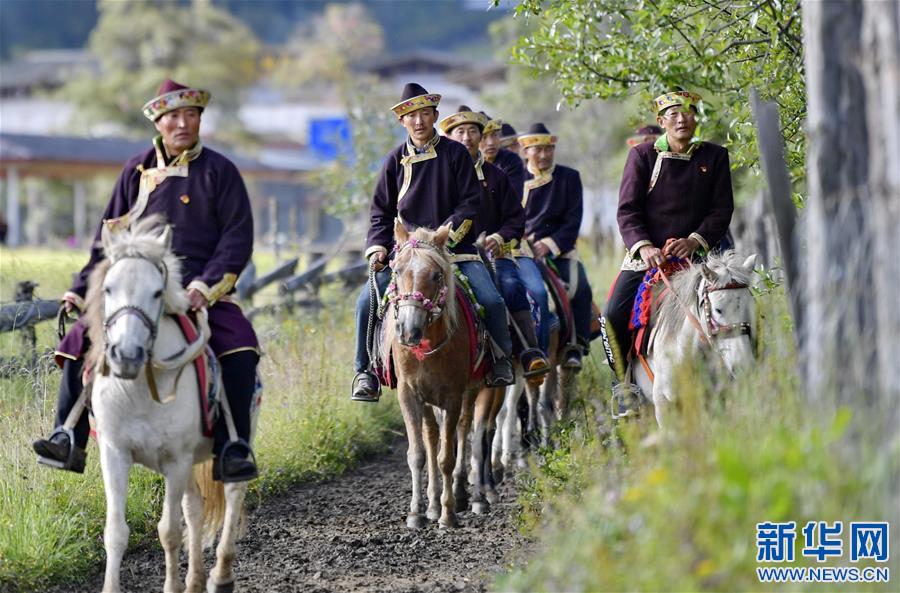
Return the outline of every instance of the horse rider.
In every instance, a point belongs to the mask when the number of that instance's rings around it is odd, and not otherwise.
[[[515,381],[511,360],[512,343],[507,325],[505,305],[474,247],[475,234],[471,229],[480,208],[482,193],[468,151],[459,143],[444,139],[435,131],[440,95],[429,93],[420,84],[410,83],[404,87],[401,100],[391,108],[409,135],[405,141],[388,154],[375,188],[370,210],[370,223],[365,254],[376,273],[376,282],[382,295],[390,280],[389,255],[393,246],[394,220],[399,219],[409,231],[418,227],[435,228],[450,224],[449,246],[454,262],[466,277],[477,300],[485,308],[487,329],[500,352],[496,354],[493,368],[486,379],[488,386],[510,385]],[[365,287],[357,303],[355,376],[352,383],[351,398],[358,401],[376,402],[380,395],[380,383],[370,367],[368,343],[370,303],[369,296],[370,288]]]
[[[630,148],[646,142],[655,142],[656,140],[663,132],[662,128],[656,125],[651,124],[638,128],[633,135],[625,141]]]
[[[621,182],[617,215],[618,226],[627,250],[621,269],[611,288],[601,324],[606,356],[619,382],[624,380],[627,356],[631,341],[628,326],[636,294],[646,270],[659,266],[671,256],[687,259],[704,254],[726,236],[734,208],[728,151],[722,146],[695,138],[698,109],[701,97],[696,93],[679,90],[665,93],[654,100],[658,123],[664,131],[655,141],[636,144],[629,152]],[[613,417],[623,417],[637,413],[636,400],[623,397],[613,404]]]
[[[516,153],[501,147],[501,132],[503,124],[501,120],[491,118],[483,111],[479,113],[484,116],[487,122],[482,137],[480,149],[486,161],[497,166],[507,174],[517,196],[521,199],[525,177],[525,168],[521,158]]]
[[[492,255],[499,289],[512,318],[525,343],[519,358],[526,377],[537,377],[549,372],[549,361],[539,347],[525,287],[518,275],[518,269],[511,253],[524,234],[524,210],[505,173],[497,167],[486,161],[479,148],[483,130],[489,123],[483,114],[474,112],[468,106],[460,106],[457,112],[446,117],[439,122],[439,127],[445,135],[465,146],[473,160],[475,172],[484,193],[477,219],[476,235],[486,234],[485,249]]]
[[[233,163],[221,154],[203,146],[199,138],[201,116],[211,94],[167,80],[159,88],[157,96],[146,103],[142,110],[159,132],[148,149],[126,161],[97,231],[89,260],[62,299],[66,312],[83,308],[89,274],[103,258],[99,235],[104,224],[111,229],[125,228],[144,215],[161,214],[174,227],[172,249],[183,263],[183,276],[192,310],[207,308],[211,336],[209,344],[218,359],[225,390],[240,440],[228,445],[226,456],[214,465],[217,480],[246,482],[259,474],[249,444],[251,427],[250,410],[256,387],[256,369],[260,351],[255,331],[231,296],[237,278],[251,257],[253,246],[253,221],[249,198],[242,177]],[[85,325],[79,319],[58,346],[57,359],[63,371],[57,402],[56,427],[62,427],[82,391],[83,356],[88,347]],[[89,428],[87,416],[83,412],[73,428],[74,444],[65,431],[59,428],[47,439],[39,439],[32,444],[37,454],[67,470],[83,473]],[[214,437],[214,454],[219,455],[229,440],[225,422],[219,422]]]
[[[591,336],[591,316],[592,292],[582,263],[577,260],[576,244],[582,219],[583,207],[582,184],[578,170],[555,164],[555,146],[558,138],[551,134],[543,123],[536,123],[518,139],[527,160],[527,170],[523,193],[523,202],[526,214],[526,237],[531,243],[534,257],[548,261],[556,267],[562,280],[567,283],[578,282],[571,300],[577,343],[567,347],[562,360],[562,365],[580,371],[582,355],[588,353]],[[518,259],[524,283],[539,302],[543,319],[547,306],[547,293],[538,267],[526,256]]]
[[[518,142],[518,136],[516,131],[513,126],[507,123],[502,123],[500,134],[500,150],[507,150],[520,157],[520,146]]]

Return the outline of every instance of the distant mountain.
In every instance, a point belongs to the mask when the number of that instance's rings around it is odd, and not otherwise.
[[[504,16],[503,10],[487,11],[489,0],[362,0],[385,30],[388,51],[394,53],[407,52],[422,48],[449,50],[472,44],[484,44],[489,23]],[[0,59],[7,60],[17,51],[32,49],[83,47],[98,19],[96,0],[0,0]],[[297,23],[322,10],[329,2],[321,0],[213,0],[213,4],[226,8],[249,26],[264,43],[276,45],[284,43]]]

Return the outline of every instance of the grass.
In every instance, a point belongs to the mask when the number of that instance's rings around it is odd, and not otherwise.
[[[817,565],[802,555],[802,527],[809,521],[844,521],[844,557],[823,566],[849,566],[849,521],[890,521],[894,543],[898,534],[897,484],[900,473],[900,442],[878,442],[882,418],[868,411],[808,405],[797,379],[784,294],[778,289],[760,297],[762,338],[765,347],[756,367],[740,380],[717,384],[693,365],[683,369],[677,382],[682,406],[670,434],[660,434],[651,415],[616,426],[605,420],[609,370],[590,365],[579,385],[576,420],[558,428],[558,449],[542,452],[529,475],[520,478],[521,529],[540,543],[540,553],[493,584],[496,591],[615,591],[896,590],[896,584],[830,584],[762,585],[757,579],[756,525],[765,521],[798,523],[794,566]],[[895,582],[900,572],[896,553],[889,563]]]
[[[335,287],[323,293],[324,302],[342,304],[317,314],[309,312],[257,319],[255,325],[266,353],[261,363],[264,391],[256,450],[262,476],[252,484],[248,500],[254,505],[300,481],[324,479],[346,470],[364,456],[379,451],[402,424],[395,399],[388,397],[378,406],[355,404],[347,398],[353,347],[352,314],[355,292],[347,293]],[[0,456],[0,591],[39,590],[56,581],[76,579],[95,569],[104,558],[102,544],[105,504],[97,450],[93,442],[89,445],[87,472],[82,476],[38,466],[29,443],[51,429],[59,374],[47,359],[43,365],[9,379],[0,379],[0,434],[4,435]],[[36,278],[41,284],[36,294],[45,298],[58,297],[69,285],[72,271],[84,264],[84,255],[32,250],[0,250],[0,299],[9,300],[15,281]],[[131,532],[130,547],[155,541],[162,491],[162,479],[141,467],[134,468],[129,487],[127,519]],[[39,348],[52,348],[54,341],[52,322],[38,325]],[[14,335],[3,334],[0,354],[8,356],[18,348]]]

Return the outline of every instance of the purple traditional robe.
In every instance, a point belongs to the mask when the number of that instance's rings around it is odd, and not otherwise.
[[[436,135],[424,152],[416,153],[408,141],[395,148],[387,157],[376,185],[370,209],[370,225],[366,246],[366,255],[382,249],[389,253],[393,245],[394,220],[399,217],[408,230],[425,227],[433,230],[448,223],[451,225],[451,251],[456,254],[473,254],[476,234],[470,230],[478,211],[481,199],[481,189],[468,151],[458,142]]]
[[[617,219],[621,235],[632,258],[636,258],[640,247],[649,243],[661,249],[668,238],[685,238],[693,235],[705,249],[716,245],[727,231],[734,210],[728,151],[723,147],[705,141],[692,151],[689,160],[666,158],[662,161],[657,179],[650,191],[651,179],[658,154],[653,144],[648,142],[636,146],[629,152],[620,187]]]
[[[524,234],[525,212],[518,197],[514,191],[507,175],[498,167],[486,161],[480,161],[480,182],[484,193],[478,217],[478,229],[476,236],[483,232],[489,236],[493,235],[495,239],[507,251],[511,250]],[[479,166],[476,166],[476,175],[478,175]]]
[[[114,229],[151,214],[161,214],[173,228],[172,249],[182,260],[183,283],[202,292],[209,302],[210,329],[220,328],[210,341],[218,356],[239,350],[258,349],[257,338],[249,322],[235,303],[220,301],[233,291],[236,279],[251,257],[253,245],[253,220],[248,194],[239,172],[232,162],[219,153],[199,145],[188,151],[189,158],[178,159],[160,168],[161,146],[157,140],[155,146],[127,161],[119,177],[96,234],[89,261],[77,276],[69,292],[83,299],[90,273],[103,256],[100,238],[103,223]],[[82,353],[84,329],[78,321],[58,347],[57,354],[75,359]],[[141,191],[142,170],[146,186],[154,188],[149,193]]]
[[[500,149],[497,154],[492,164],[498,167],[506,173],[514,191],[521,201],[526,172],[523,161],[519,155],[507,149]]]
[[[574,169],[560,165],[554,165],[547,175],[535,178],[531,171],[526,171],[525,189],[523,199],[526,217],[525,232],[527,238],[533,242],[542,241],[548,246],[554,257],[564,256],[575,249],[583,214],[583,191],[579,173]]]

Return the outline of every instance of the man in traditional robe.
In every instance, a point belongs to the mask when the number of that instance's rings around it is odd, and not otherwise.
[[[439,126],[444,135],[464,145],[472,158],[475,172],[484,194],[476,221],[475,235],[485,234],[485,248],[492,258],[498,286],[512,318],[524,343],[519,356],[525,377],[538,382],[540,377],[549,371],[549,364],[544,353],[539,349],[534,324],[524,284],[519,277],[517,267],[512,252],[524,235],[524,210],[505,173],[497,167],[485,160],[479,149],[482,133],[488,123],[487,117],[463,105],[454,113],[440,121]]]
[[[141,217],[160,213],[173,228],[172,248],[182,261],[183,277],[193,311],[207,307],[211,336],[209,344],[219,360],[224,386],[240,440],[228,446],[227,455],[215,463],[215,478],[227,481],[246,481],[258,475],[250,446],[250,409],[255,390],[259,346],[254,330],[231,295],[237,278],[251,257],[253,246],[253,221],[249,199],[243,180],[235,165],[221,154],[203,146],[199,138],[201,115],[210,98],[209,92],[166,80],[142,111],[159,132],[148,149],[126,161],[97,231],[88,262],[77,276],[71,289],[62,296],[65,310],[83,309],[88,277],[103,256],[99,238],[104,225],[113,230],[127,227]],[[63,370],[58,399],[56,425],[61,428],[82,391],[83,355],[88,347],[85,327],[79,320],[59,345],[56,358]],[[84,469],[85,453],[89,430],[87,416],[83,413],[73,428],[74,444],[65,431],[58,429],[47,439],[36,440],[33,446],[38,455],[57,467],[81,473]],[[228,441],[228,432],[222,421],[215,431],[214,453],[218,456]]]
[[[555,164],[555,146],[558,138],[551,134],[543,123],[537,123],[518,138],[527,159],[527,171],[523,191],[523,202],[526,214],[526,237],[531,243],[534,257],[546,260],[555,267],[563,281],[569,284],[576,283],[575,292],[571,299],[577,343],[568,347],[563,358],[563,364],[575,370],[580,370],[582,355],[588,352],[591,338],[591,312],[592,294],[583,265],[577,258],[576,244],[583,215],[583,188],[578,170]],[[519,260],[523,279],[530,292],[541,295],[542,314],[547,298],[542,278],[536,266]]]
[[[434,128],[438,115],[439,94],[428,93],[421,85],[410,83],[404,88],[401,101],[391,108],[408,133],[408,138],[387,156],[375,189],[370,209],[370,223],[365,254],[375,268],[379,292],[383,293],[390,280],[388,261],[394,242],[394,223],[397,218],[411,231],[419,227],[434,229],[450,225],[449,247],[454,262],[468,279],[478,301],[485,309],[487,330],[500,351],[485,382],[494,386],[512,384],[514,378],[510,356],[512,348],[503,300],[476,252],[472,227],[481,204],[481,190],[468,151],[459,143],[443,139]],[[372,371],[368,348],[368,337],[370,309],[369,290],[368,286],[361,292],[357,305],[356,374],[352,383],[351,398],[358,401],[376,402],[380,396],[380,383]]]
[[[505,149],[513,153],[517,156],[520,156],[520,150],[521,148],[518,142],[518,134],[512,125],[504,122],[501,127],[500,136],[500,149]]]
[[[725,238],[734,208],[728,151],[724,147],[695,138],[698,108],[701,98],[698,94],[685,91],[672,91],[657,97],[654,102],[658,123],[665,131],[653,142],[639,143],[630,150],[621,181],[617,218],[619,229],[627,250],[619,275],[614,281],[601,323],[607,358],[619,381],[623,380],[631,340],[628,325],[637,290],[646,271],[659,266],[671,256],[688,259],[702,255]],[[623,417],[636,413],[635,401],[614,402],[613,415]]]
[[[525,176],[525,167],[522,160],[516,153],[501,147],[501,132],[503,124],[501,120],[491,119],[484,111],[480,112],[488,122],[485,127],[480,145],[480,149],[486,161],[495,165],[507,174],[517,196],[521,199]]]

